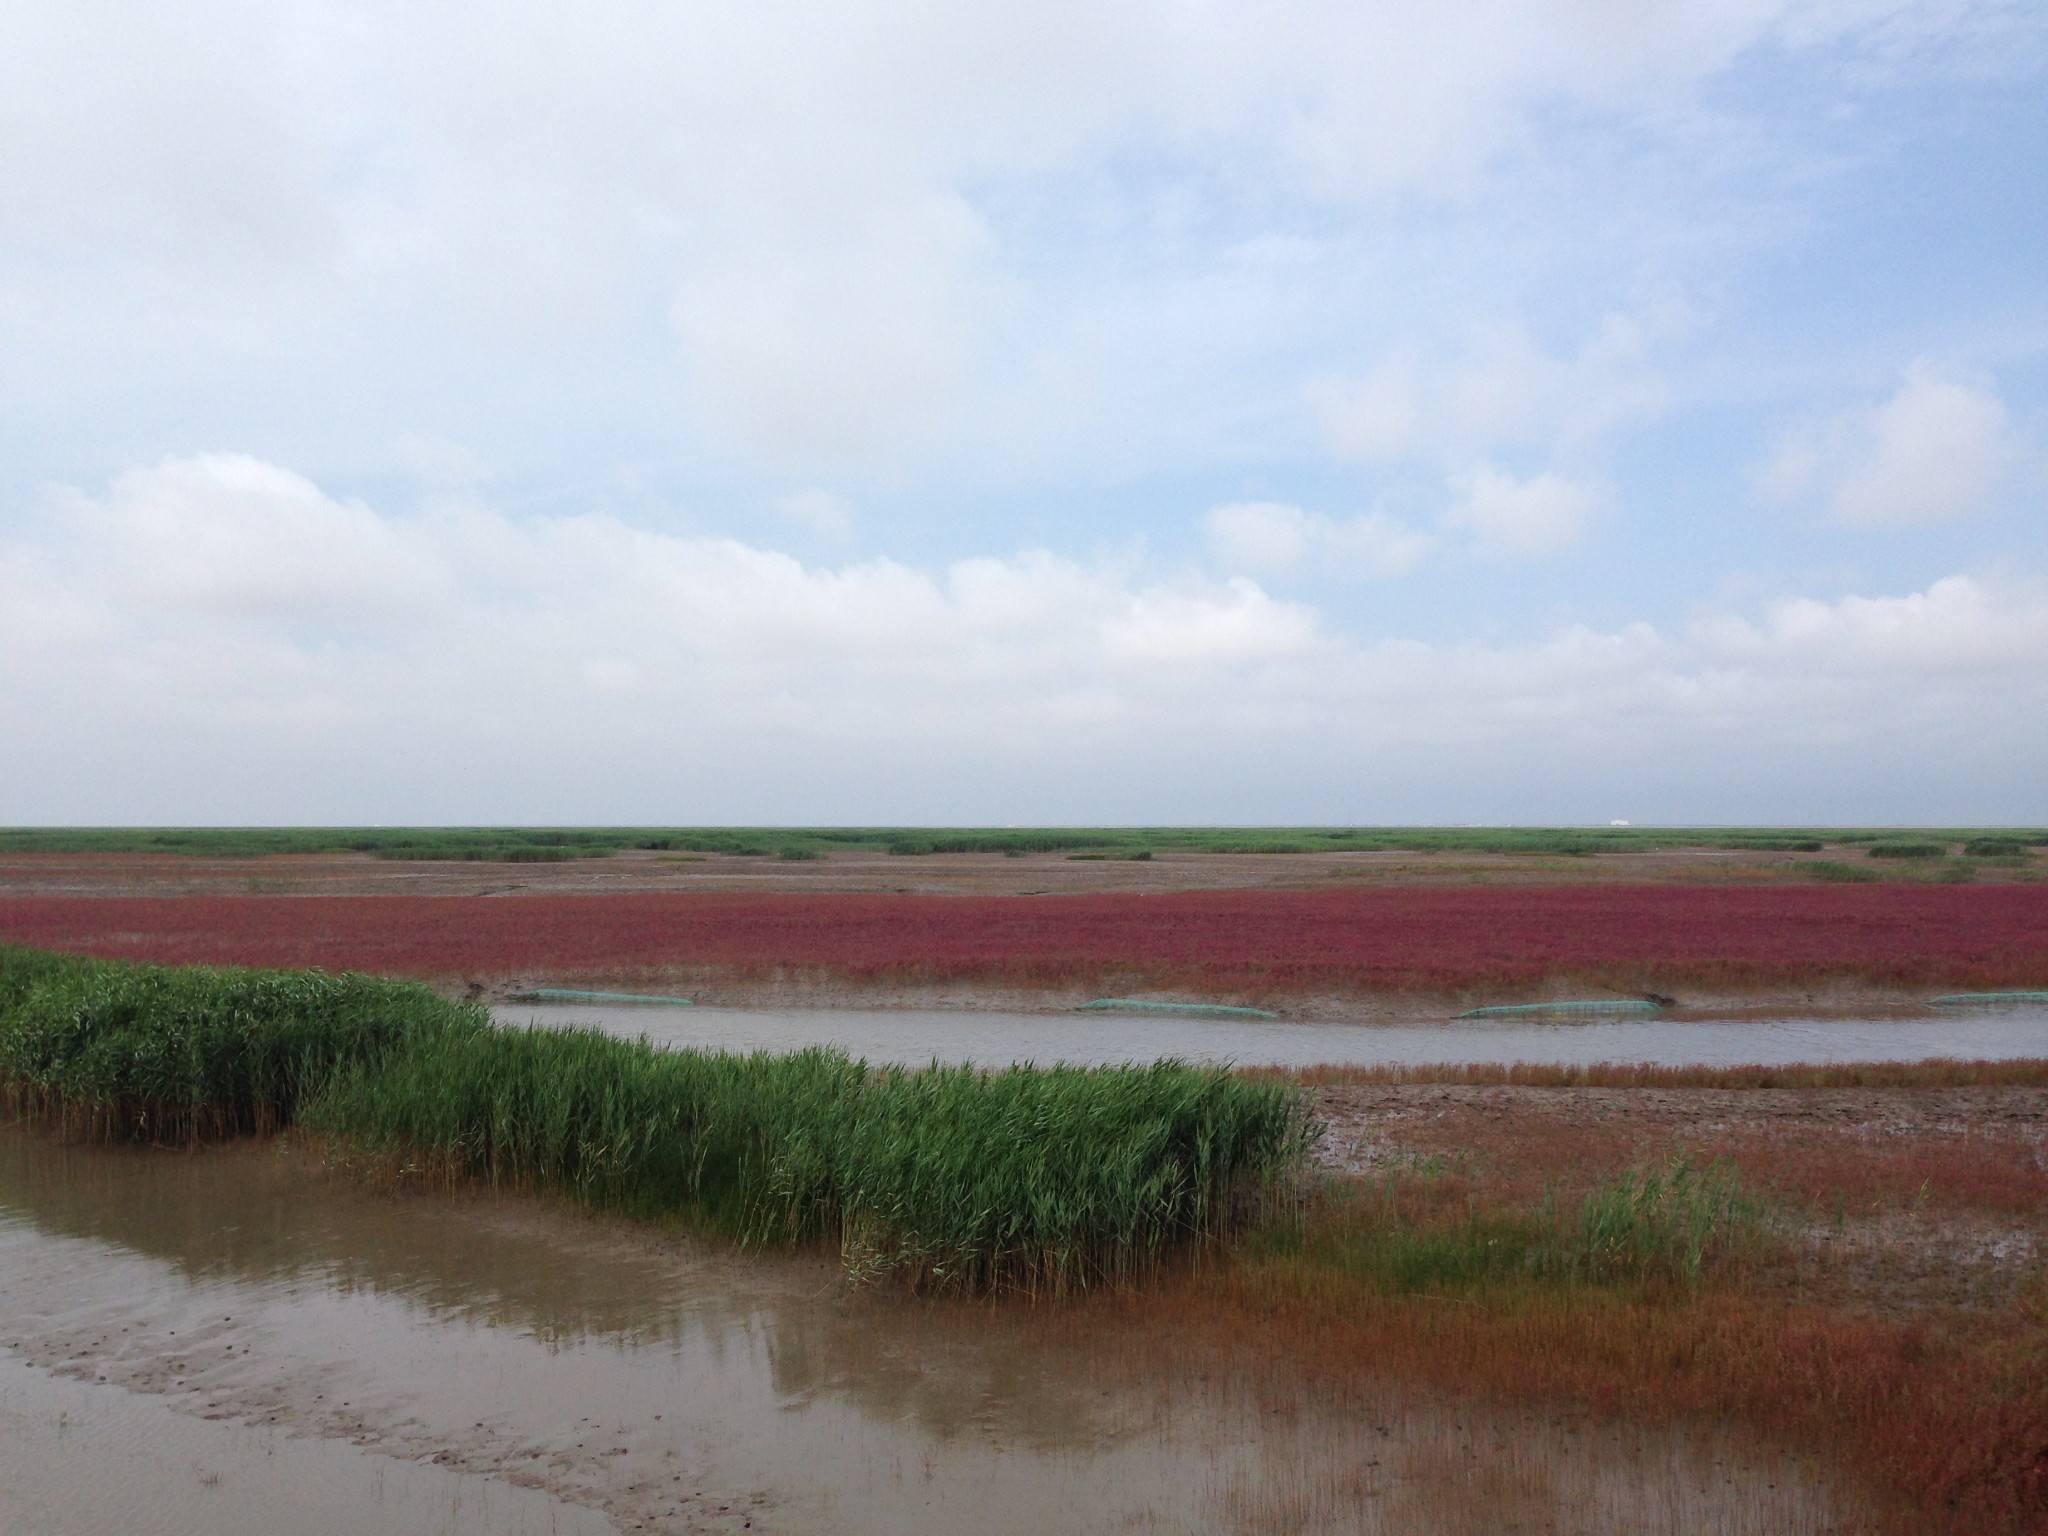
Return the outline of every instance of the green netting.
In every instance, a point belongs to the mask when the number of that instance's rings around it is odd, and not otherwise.
[[[1503,1017],[1648,1015],[1661,1012],[1664,1005],[1654,1001],[1632,999],[1628,1000],[1585,1000],[1551,1001],[1514,1005],[1498,1005],[1472,1009],[1455,1015],[1459,1019],[1469,1019]]]
[[[1102,998],[1079,1005],[1081,1011],[1148,1013],[1204,1017],[1246,1018],[1271,1020],[1280,1017],[1275,1012],[1256,1008],[1224,1005],[1117,998]]]
[[[692,1000],[680,997],[557,988],[533,988],[514,994],[510,1000],[514,1002],[553,1003],[643,1004],[673,1006],[692,1006]]]

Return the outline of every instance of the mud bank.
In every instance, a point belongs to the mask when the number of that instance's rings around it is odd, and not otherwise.
[[[393,1509],[447,1511],[450,1530],[597,1529],[672,1531],[880,1532],[1162,1530],[1483,1532],[1499,1530],[1821,1532],[1853,1522],[1854,1510],[1815,1463],[1709,1430],[1646,1431],[1434,1401],[1363,1380],[1289,1392],[1262,1363],[1175,1345],[1125,1303],[1036,1308],[936,1302],[846,1290],[830,1256],[765,1259],[512,1196],[381,1195],[330,1179],[280,1145],[245,1143],[199,1152],[68,1146],[13,1127],[0,1134],[0,1409],[19,1445],[54,1447],[44,1479],[0,1483],[8,1529],[97,1531],[88,1509],[156,1507],[203,1512],[243,1496],[350,1517],[348,1529],[393,1530]],[[135,1458],[104,1454],[132,1425],[158,1419]],[[359,1481],[366,1463],[392,1475]]]
[[[539,970],[437,983],[452,996],[471,996],[495,1006],[510,1004],[535,988],[570,987],[685,996],[705,1007],[761,1011],[877,1011],[1067,1015],[1105,993],[1102,986],[1028,987],[986,982],[907,983],[859,980],[793,968],[781,976],[763,977],[701,967],[635,967],[556,974]],[[1929,1019],[1928,990],[1833,981],[1790,987],[1687,989],[1671,997],[1670,1017],[1683,1020],[1754,1020],[1789,1017],[1854,1020]],[[1471,996],[1449,993],[1368,991],[1261,993],[1254,999],[1152,990],[1141,985],[1118,992],[1161,1001],[1252,1001],[1292,1022],[1367,1026],[1450,1022],[1475,1003]],[[1542,995],[1560,998],[1637,997],[1590,983],[1547,987]],[[1540,1000],[1517,992],[1512,1001]]]

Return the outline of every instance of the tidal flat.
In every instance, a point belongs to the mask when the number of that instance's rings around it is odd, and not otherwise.
[[[1778,1448],[1731,1424],[1639,1423],[1539,1404],[1492,1403],[1367,1372],[1294,1376],[1285,1357],[1220,1338],[1187,1286],[1036,1306],[849,1289],[830,1254],[761,1254],[532,1197],[468,1190],[390,1193],[338,1178],[288,1140],[246,1140],[194,1150],[72,1144],[18,1125],[0,1133],[0,1413],[9,1429],[3,1496],[17,1529],[71,1534],[117,1529],[148,1510],[154,1529],[229,1532],[277,1529],[278,1509],[308,1511],[295,1528],[340,1530],[933,1532],[1204,1531],[1636,1531],[1817,1532],[1863,1528],[1866,1499],[1819,1454]]]

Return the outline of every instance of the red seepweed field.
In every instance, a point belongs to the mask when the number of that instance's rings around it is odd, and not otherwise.
[[[595,976],[687,968],[742,978],[804,973],[858,982],[941,981],[1023,986],[1135,983],[1213,993],[1488,992],[1566,978],[1623,986],[1761,987],[1840,982],[1886,987],[2008,987],[2048,985],[2048,884],[1855,886],[1624,885],[1208,891],[1153,894],[969,897],[923,895],[658,893],[481,897],[379,896],[16,897],[0,899],[0,941],[104,956],[173,963],[315,966],[419,977]]]

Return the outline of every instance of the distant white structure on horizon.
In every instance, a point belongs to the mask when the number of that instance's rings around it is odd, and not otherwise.
[[[1617,818],[1610,821],[1610,827],[1624,828],[1631,825],[1628,819]]]

